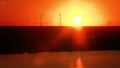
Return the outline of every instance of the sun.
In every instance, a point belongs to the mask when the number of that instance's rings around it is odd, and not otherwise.
[[[83,28],[82,27],[83,21],[82,17],[78,16],[73,16],[72,21],[71,27],[73,27],[78,30],[79,29]]]
[[[73,23],[77,25],[80,25],[82,22],[82,18],[79,16],[74,16],[73,19]]]

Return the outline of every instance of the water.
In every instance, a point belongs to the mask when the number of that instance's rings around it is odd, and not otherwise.
[[[120,68],[120,51],[87,51],[83,52],[49,52],[35,53],[31,54],[27,53],[22,54],[0,55],[0,68]]]

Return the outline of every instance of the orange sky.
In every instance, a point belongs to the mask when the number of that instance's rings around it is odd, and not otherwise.
[[[71,3],[70,7],[66,6],[64,6],[68,4],[72,1],[81,2],[79,3],[82,3],[76,6],[79,7],[84,7],[84,5],[80,5],[84,3],[88,4],[87,3],[95,4],[94,5],[97,9],[97,11],[103,15],[101,15],[104,19],[105,17],[105,22],[110,21],[120,22],[120,14],[119,16],[120,10],[119,6],[120,1],[118,0],[0,0],[0,21],[4,21],[2,20],[13,22],[24,22],[29,21],[29,26],[30,24],[33,25],[38,25],[40,21],[40,15],[42,14],[44,18],[43,19],[44,22],[59,22],[59,20],[53,20],[58,17],[55,13],[59,13],[59,12],[63,13],[63,15],[64,17],[68,15],[64,15],[65,12],[65,14],[67,13],[67,9],[71,7],[71,5],[73,6],[73,3],[72,5]],[[10,24],[6,23],[7,24],[3,23],[2,24],[8,25],[12,25],[19,24],[17,25],[24,24],[22,23],[8,23]],[[64,10],[62,11],[58,8],[63,8]],[[63,19],[66,20],[66,21],[63,22],[70,22],[68,21],[67,20],[67,19]],[[71,9],[71,10],[69,9],[68,12],[70,11],[74,11]],[[24,23],[25,24],[23,25],[28,25],[28,23]],[[117,23],[111,23],[114,25]],[[88,9],[91,10],[93,9]]]

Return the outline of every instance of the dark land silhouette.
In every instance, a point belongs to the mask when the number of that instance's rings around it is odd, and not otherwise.
[[[120,50],[120,46],[119,48],[120,42],[120,27],[108,26],[93,26],[83,27],[82,31],[83,30],[84,30],[88,44],[87,45],[88,49],[85,49],[81,47],[77,48],[72,41],[71,34],[70,34],[67,36],[57,44],[55,45],[57,46],[53,47],[54,45],[50,42],[59,35],[61,31],[65,29],[66,28],[71,30],[72,32],[74,29],[74,28],[62,26],[0,26],[0,54],[18,53],[31,52],[29,53],[40,52],[45,52],[47,51],[52,52],[69,51],[67,52],[74,51],[84,51],[101,50]],[[82,45],[81,43],[80,47]],[[80,29],[79,31],[81,31]]]

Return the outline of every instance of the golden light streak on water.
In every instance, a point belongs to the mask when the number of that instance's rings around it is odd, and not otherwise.
[[[76,63],[76,67],[74,68],[86,68],[84,66],[81,58],[77,58]]]

